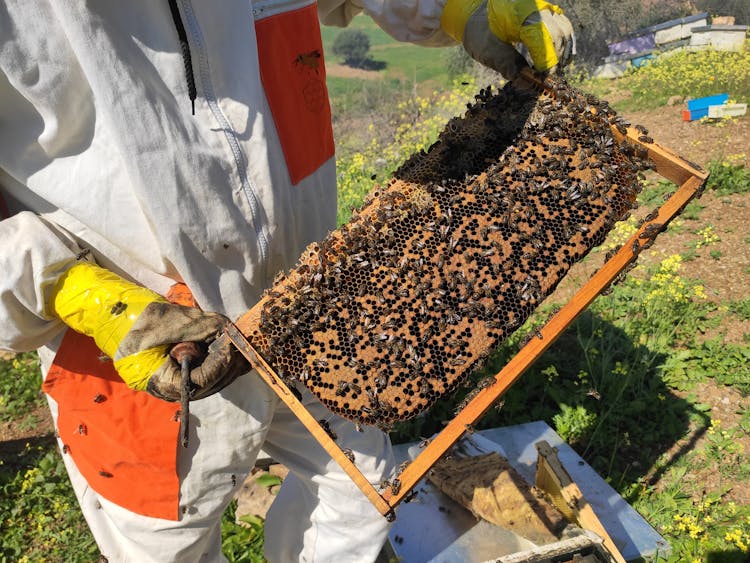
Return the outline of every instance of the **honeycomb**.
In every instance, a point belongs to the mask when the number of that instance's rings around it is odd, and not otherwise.
[[[612,127],[623,129],[626,124],[605,104],[570,87],[559,77],[547,91],[508,83],[502,90],[482,89],[463,117],[451,119],[435,144],[406,160],[385,186],[375,188],[349,222],[305,250],[297,266],[287,275],[280,274],[261,302],[258,327],[249,337],[286,383],[305,385],[332,411],[359,423],[388,428],[392,423],[418,415],[441,397],[456,390],[504,339],[521,325],[575,263],[603,240],[616,221],[630,213],[640,188],[639,173],[650,166],[642,148],[614,141]]]

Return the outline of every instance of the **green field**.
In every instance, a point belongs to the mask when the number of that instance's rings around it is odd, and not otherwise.
[[[412,89],[416,87],[419,94],[433,89],[447,86],[450,82],[446,63],[447,49],[422,47],[417,45],[399,42],[392,38],[367,16],[356,16],[347,29],[354,29],[364,31],[370,40],[370,54],[374,61],[384,63],[385,67],[381,72],[382,78],[390,84],[399,83],[402,88]],[[351,78],[329,77],[328,83],[332,98],[344,93],[359,89],[364,80]],[[332,46],[338,34],[342,32],[341,28],[323,26],[321,30],[324,50],[328,63],[341,63],[340,59],[333,54]]]

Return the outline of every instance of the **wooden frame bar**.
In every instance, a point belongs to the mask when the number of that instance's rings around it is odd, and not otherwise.
[[[344,453],[340,447],[313,416],[308,411],[296,396],[247,340],[237,327],[229,325],[226,330],[226,334],[233,343],[270,387],[298,418],[301,422],[326,451],[344,470],[380,513],[390,519],[394,517],[393,507],[378,492],[359,470],[356,466]]]

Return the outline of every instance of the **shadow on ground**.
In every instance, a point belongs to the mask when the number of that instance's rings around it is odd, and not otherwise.
[[[500,408],[491,408],[476,425],[477,429],[505,426],[544,419],[601,474],[607,477],[615,488],[622,491],[647,475],[649,482],[655,482],[694,447],[709,425],[710,416],[670,390],[659,375],[666,356],[632,340],[624,331],[590,311],[585,311],[499,401]],[[457,405],[471,389],[466,387],[451,398],[439,402],[425,415],[398,425],[391,434],[395,443],[411,441],[439,432],[446,421],[452,418]],[[489,375],[497,373],[518,350],[517,344],[505,343],[493,357],[487,369],[472,376],[472,385]],[[671,450],[670,458],[653,468],[664,453]],[[691,433],[691,420],[698,420],[697,429]]]
[[[29,468],[35,466],[39,458],[43,457],[46,452],[54,448],[56,441],[53,433],[49,433],[43,435],[32,437],[8,440],[0,442],[0,459],[3,463],[0,469],[0,484],[5,483],[6,479],[2,476],[5,474],[15,475],[19,470]]]

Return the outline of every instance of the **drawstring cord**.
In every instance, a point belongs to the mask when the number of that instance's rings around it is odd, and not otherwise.
[[[178,36],[180,42],[181,50],[189,96],[191,102],[192,114],[195,115],[195,100],[197,96],[193,71],[191,54],[186,32],[182,20],[177,4],[177,0],[169,0],[169,5],[172,17]]]

